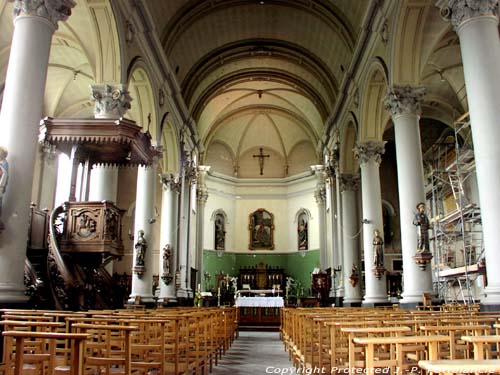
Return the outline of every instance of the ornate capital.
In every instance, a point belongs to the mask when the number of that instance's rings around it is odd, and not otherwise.
[[[204,204],[207,202],[208,198],[208,192],[206,188],[198,188],[197,191],[197,199],[198,203],[203,204]]]
[[[55,161],[57,157],[57,153],[56,146],[47,142],[43,142],[42,144],[41,142],[41,148],[43,159],[50,164],[54,162]]]
[[[325,204],[326,200],[326,188],[324,187],[320,187],[322,188],[317,188],[315,191],[315,195],[316,203],[319,204]]]
[[[342,174],[339,181],[340,183],[340,191],[354,191],[358,190],[360,182],[360,178],[359,174]]]
[[[160,174],[160,181],[162,184],[164,190],[177,191],[179,191],[180,186],[179,177],[171,173],[168,173],[164,174]]]
[[[356,156],[359,160],[360,164],[364,164],[370,161],[374,161],[380,165],[382,159],[381,155],[385,153],[385,143],[387,142],[381,141],[369,141],[364,143],[359,143],[355,146],[353,150]]]
[[[421,103],[425,95],[426,90],[425,87],[414,87],[409,85],[401,86],[395,86],[388,92],[384,102],[386,110],[390,111],[392,116],[403,114],[403,113],[420,115],[421,111]]]
[[[51,22],[57,30],[57,25],[59,21],[65,21],[71,14],[71,10],[77,3],[73,0],[7,0],[14,3],[14,12],[13,10],[14,17],[26,15],[29,16],[36,16],[45,18]]]
[[[446,20],[451,22],[455,30],[464,22],[475,17],[489,15],[499,16],[499,4],[500,0],[437,0],[436,5],[440,10],[441,17]]]
[[[127,85],[119,84],[112,85],[106,84],[100,84],[98,85],[91,85],[92,94],[91,99],[95,101],[95,107],[94,112],[95,118],[117,119],[123,117],[127,110],[131,108],[130,103],[132,100],[127,89]]]

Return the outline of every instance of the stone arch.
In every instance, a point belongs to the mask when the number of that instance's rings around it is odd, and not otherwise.
[[[141,58],[134,60],[133,65],[128,70],[130,71],[128,79],[128,89],[132,98],[131,107],[128,113],[128,117],[135,121],[142,128],[144,132],[149,132],[154,143],[158,144],[160,134],[158,117],[157,104],[154,87],[150,78],[149,69]]]
[[[393,29],[394,40],[392,44],[391,57],[391,75],[389,79],[390,84],[418,84],[421,72],[421,59],[423,47],[422,42],[425,34],[424,31],[426,25],[426,21],[429,11],[436,12],[434,5],[429,1],[418,2],[407,0],[403,0],[399,1],[399,8],[396,13],[395,22]]]
[[[121,42],[117,23],[110,0],[105,0],[98,2],[92,2],[88,1],[78,2],[67,21],[61,22],[52,39],[51,49],[44,103],[44,115],[56,117],[93,117],[94,104],[90,99],[89,85],[96,83],[121,83],[124,75],[123,71]]]
[[[163,117],[160,126],[161,137],[160,141],[160,145],[163,146],[163,151],[162,162],[161,166],[164,174],[165,173],[169,172],[174,173],[178,173],[180,164],[180,151],[178,135],[173,124],[168,117],[168,111]]]
[[[355,173],[358,168],[358,164],[353,152],[358,136],[357,134],[358,130],[356,118],[352,113],[346,125],[345,125],[342,130],[340,152],[340,158],[339,165],[341,173]]]
[[[358,136],[358,141],[378,140],[382,140],[384,125],[389,117],[389,113],[384,108],[384,100],[387,94],[388,82],[386,65],[381,58],[375,58],[366,74],[366,83],[362,91],[364,93],[361,104],[361,124]]]

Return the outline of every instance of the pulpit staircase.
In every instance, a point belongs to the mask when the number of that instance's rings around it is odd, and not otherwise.
[[[62,252],[60,246],[61,238],[74,236],[64,236],[64,224],[67,220],[67,213],[64,206],[57,207],[50,216],[45,212],[38,210],[32,205],[32,216],[27,254],[25,265],[25,279],[26,293],[30,298],[30,306],[34,308],[45,309],[78,310],[116,308],[124,306],[121,296],[126,294],[105,268],[106,264],[117,257],[114,256],[106,256],[106,253],[74,253]],[[47,234],[47,240],[37,241],[41,233]]]

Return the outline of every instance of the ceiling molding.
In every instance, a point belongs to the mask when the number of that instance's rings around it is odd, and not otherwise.
[[[323,120],[327,117],[329,112],[327,104],[310,83],[298,76],[294,76],[288,72],[260,69],[257,71],[252,70],[242,71],[238,71],[226,76],[222,77],[204,90],[195,103],[192,109],[192,115],[196,122],[198,121],[206,103],[210,102],[213,98],[221,94],[225,88],[244,82],[263,80],[267,81],[276,82],[296,87],[300,91],[301,90],[304,96],[310,99],[320,114]]]
[[[186,103],[198,103],[199,99],[193,97],[199,84],[216,71],[221,68],[221,65],[228,64],[232,62],[239,62],[257,57],[265,57],[288,62],[296,64],[298,69],[307,71],[315,77],[318,81],[323,83],[323,88],[329,97],[322,99],[322,107],[328,108],[327,103],[335,101],[338,91],[338,81],[329,67],[318,57],[313,54],[308,50],[294,44],[282,41],[265,39],[266,40],[248,40],[240,41],[226,45],[214,50],[200,59],[193,66],[186,76],[181,85],[182,90]],[[243,68],[231,74],[232,76],[251,71],[256,69],[247,69]],[[276,70],[263,67],[260,71],[272,70]],[[196,109],[196,104],[190,106]],[[214,82],[210,87],[214,86]]]
[[[179,39],[193,24],[201,19],[219,11],[240,6],[249,6],[249,0],[229,0],[221,1],[191,0],[177,12],[174,16],[170,18],[161,32],[161,42],[168,57]],[[350,23],[347,18],[331,1],[323,0],[308,1],[294,0],[266,0],[265,6],[281,6],[291,8],[305,12],[318,18],[327,23],[330,27],[339,37],[350,52],[354,51],[355,41],[355,29]],[[256,1],[255,6],[260,6]]]

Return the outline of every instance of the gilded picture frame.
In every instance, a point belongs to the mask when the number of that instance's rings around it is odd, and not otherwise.
[[[265,209],[264,208],[260,208],[249,215],[249,250],[274,250],[275,246],[274,241],[274,215]]]

